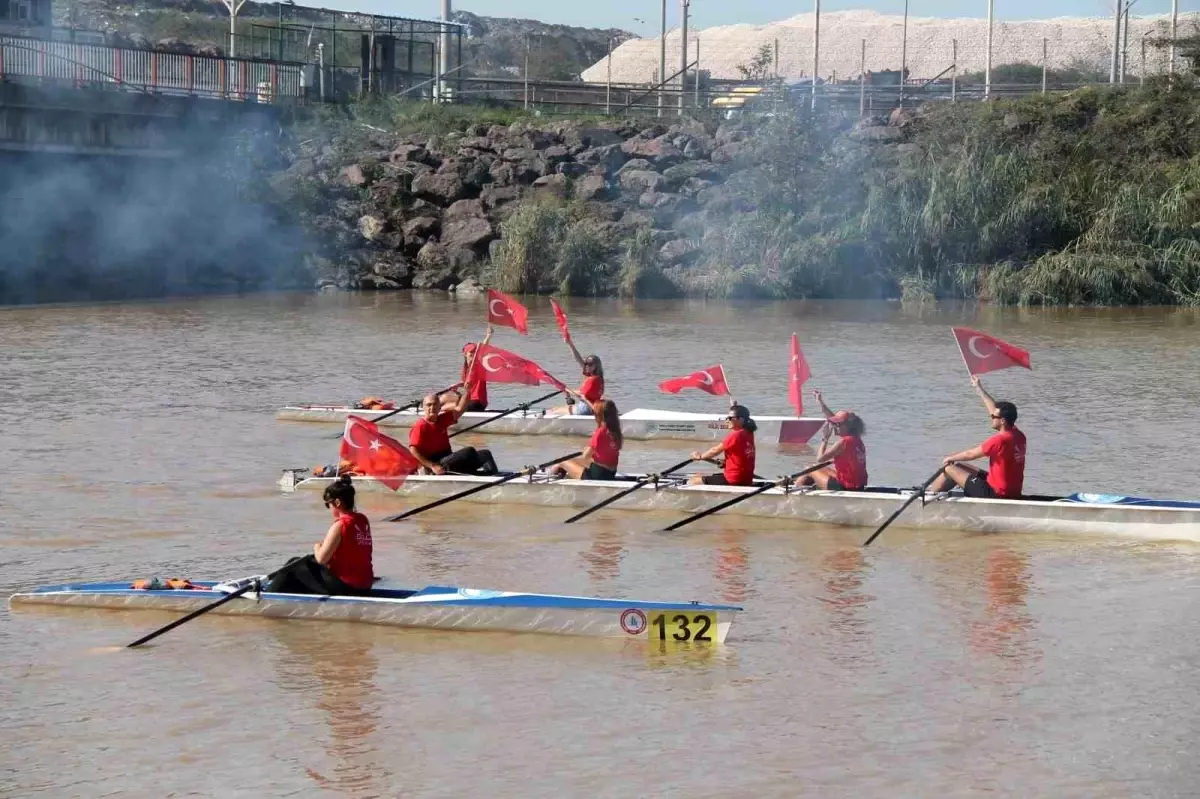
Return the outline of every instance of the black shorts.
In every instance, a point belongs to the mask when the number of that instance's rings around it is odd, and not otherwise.
[[[473,400],[468,402],[465,407],[465,411],[470,412],[482,412],[487,410],[487,404],[477,400]]]
[[[843,491],[847,490],[836,477],[830,477],[827,481],[826,490],[833,491]]]
[[[603,466],[597,463],[591,462],[581,475],[581,479],[586,480],[616,480],[616,471]]]
[[[987,482],[988,472],[981,469],[979,472],[968,477],[963,486],[964,493],[967,497],[974,498],[993,499],[998,498],[992,488]]]
[[[734,484],[729,483],[724,474],[712,474],[703,477],[703,484],[707,485],[722,486],[729,486]],[[755,485],[753,482],[744,487],[749,487]]]

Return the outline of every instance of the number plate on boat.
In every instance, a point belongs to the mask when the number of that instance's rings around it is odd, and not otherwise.
[[[684,641],[711,642],[716,640],[718,619],[716,612],[655,612],[650,615],[647,631],[650,640],[686,642]]]

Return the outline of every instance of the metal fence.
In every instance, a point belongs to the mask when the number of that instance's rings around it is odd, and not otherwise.
[[[167,95],[205,97],[236,101],[249,101],[261,103],[295,103],[303,98],[302,64],[260,61],[121,48],[71,42],[60,42],[13,36],[0,36],[0,79],[33,79],[85,86]]]

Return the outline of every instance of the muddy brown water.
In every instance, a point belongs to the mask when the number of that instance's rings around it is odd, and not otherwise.
[[[522,590],[734,602],[745,605],[726,647],[708,648],[205,617],[136,652],[112,649],[171,618],[157,614],[61,609],[0,609],[0,796],[779,796],[1194,796],[1200,771],[1193,756],[1200,647],[1200,546],[1123,540],[890,530],[868,551],[858,546],[868,532],[717,516],[673,534],[655,532],[671,515],[607,512],[565,528],[562,511],[497,505],[453,505],[404,524],[375,523],[377,571],[397,580]],[[277,493],[279,469],[335,459],[330,426],[276,423],[274,408],[290,401],[337,401],[375,394],[406,397],[454,380],[460,344],[482,331],[483,301],[430,295],[282,296],[0,310],[0,423],[5,477],[0,499],[0,593],[53,582],[149,576],[228,577],[266,571],[287,555],[307,551],[328,524],[317,497]],[[1009,370],[984,379],[996,395],[1017,401],[1030,443],[1027,489],[1054,494],[1081,490],[1200,499],[1193,406],[1200,386],[1199,313],[1185,310],[1033,311],[847,303],[572,302],[567,307],[577,342],[603,356],[610,394],[621,406],[720,411],[724,403],[701,394],[660,395],[657,381],[723,361],[738,398],[757,413],[786,413],[787,335],[797,330],[819,386],[834,406],[855,408],[867,419],[872,482],[913,485],[929,474],[943,455],[977,443],[989,432],[947,326],[973,324],[1031,349],[1035,371]],[[578,374],[545,302],[532,303],[532,336],[500,332],[495,340],[573,381]],[[484,436],[503,466],[521,466],[571,450],[574,440]],[[660,469],[685,457],[689,443],[633,443],[622,467]],[[780,474],[811,456],[760,444],[760,474]],[[494,388],[494,405],[533,395],[532,389]],[[365,508],[375,519],[403,504],[372,497]]]

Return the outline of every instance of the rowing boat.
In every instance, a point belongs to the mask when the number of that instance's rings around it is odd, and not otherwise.
[[[725,415],[635,409],[620,416],[623,437],[632,440],[719,440],[729,434]],[[532,409],[513,413],[489,423],[486,428],[489,434],[573,436],[589,437],[595,429],[595,420],[590,416],[547,416],[545,409]],[[787,444],[802,444],[810,440],[826,422],[823,418],[801,418],[777,416],[755,416],[758,427],[756,436],[759,441]],[[311,405],[295,405],[282,408],[276,414],[277,420],[309,422],[343,423],[349,414],[370,420],[388,415],[391,411],[357,409],[345,406]],[[411,427],[421,416],[416,410],[399,412],[381,420],[380,426]],[[465,412],[460,419],[459,426],[465,427],[498,417],[500,412]]]
[[[467,631],[486,631],[655,640],[724,643],[735,615],[743,610],[739,606],[693,602],[665,602],[522,593],[441,586],[410,590],[389,585],[384,580],[366,596],[326,596],[262,592],[246,594],[213,610],[213,614],[355,622],[404,627]],[[198,582],[185,589],[134,589],[130,582],[84,583],[45,586],[10,596],[11,605],[32,604],[131,610],[154,610],[184,613],[194,611],[263,577],[253,577],[224,583]]]
[[[1157,540],[1200,540],[1200,503],[1152,500],[1079,493],[1066,497],[1031,497],[1021,500],[971,499],[956,491],[928,496],[924,502],[916,502],[894,523],[899,526],[979,532],[1108,535]],[[773,488],[728,508],[723,514],[782,519],[846,526],[876,527],[913,495],[913,489],[870,487],[862,492],[824,491],[807,488]],[[463,501],[569,508],[589,507],[629,487],[643,475],[621,475],[625,479],[602,481],[558,479],[546,474],[536,474],[467,496]],[[606,510],[698,512],[734,496],[755,490],[749,487],[686,485],[683,479],[671,477],[644,485]],[[353,477],[356,490],[422,500],[438,498],[492,481],[494,477],[410,475],[396,492],[370,477]],[[333,479],[309,477],[303,469],[287,469],[278,484],[284,491],[323,490]]]

